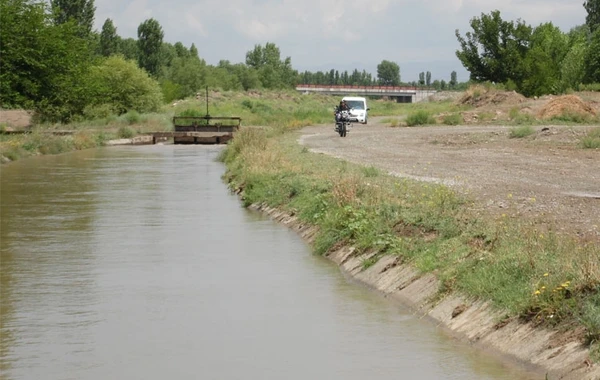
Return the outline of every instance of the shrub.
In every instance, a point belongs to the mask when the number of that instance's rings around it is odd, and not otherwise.
[[[135,136],[136,135],[136,131],[132,128],[128,126],[123,126],[119,128],[118,132],[118,136],[121,138],[131,138]]]
[[[109,118],[114,115],[115,111],[113,106],[110,104],[101,104],[97,105],[89,105],[84,108],[83,115],[87,120],[92,120],[105,119]]]
[[[89,75],[89,81],[94,87],[93,104],[97,105],[108,104],[116,111],[120,114],[133,110],[144,113],[149,112],[158,111],[163,102],[163,95],[159,84],[153,79],[133,61],[127,60],[120,56],[111,56],[98,65],[91,68]]]
[[[124,115],[124,119],[128,122],[129,125],[138,124],[141,122],[141,115],[136,111],[129,111]]]
[[[457,113],[453,113],[455,114],[452,114],[444,116],[443,121],[444,124],[447,125],[458,125],[463,121],[461,115]]]
[[[408,115],[408,116],[406,120],[408,126],[422,125],[431,124],[435,124],[435,120],[430,113],[424,110],[420,110]]]
[[[530,126],[520,126],[522,127],[518,127],[512,128],[510,130],[509,137],[512,138],[523,138],[528,136],[534,133],[536,131]]]
[[[590,131],[587,134],[581,141],[581,146],[586,149],[600,149],[600,128],[595,128]]]
[[[558,121],[570,123],[584,123],[588,122],[593,118],[589,115],[588,115],[576,112],[568,112],[568,111],[561,114],[554,116],[549,120],[554,121]]]

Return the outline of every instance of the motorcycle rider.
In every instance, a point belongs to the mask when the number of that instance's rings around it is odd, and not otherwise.
[[[339,106],[336,107],[335,115],[335,119],[337,123],[339,120],[340,115],[341,111],[350,111],[350,107],[348,105],[345,100],[341,100]]]

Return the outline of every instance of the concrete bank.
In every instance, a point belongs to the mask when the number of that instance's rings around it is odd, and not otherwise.
[[[584,380],[600,380],[600,365],[592,363],[589,357],[589,350],[582,345],[580,341],[574,338],[577,334],[549,330],[516,320],[504,318],[505,313],[495,310],[487,303],[470,299],[457,294],[448,295],[442,298],[438,297],[439,282],[434,274],[421,274],[409,265],[403,263],[399,257],[385,256],[365,270],[362,263],[376,254],[376,252],[357,255],[353,247],[345,246],[327,254],[328,258],[339,266],[341,270],[360,282],[410,307],[414,312],[424,316],[448,330],[457,339],[466,340],[475,347],[498,355],[507,360],[539,373],[541,379],[547,374],[547,379]],[[262,212],[299,233],[311,246],[317,231],[315,227],[301,223],[297,218],[273,208],[262,205],[251,205],[250,209]]]

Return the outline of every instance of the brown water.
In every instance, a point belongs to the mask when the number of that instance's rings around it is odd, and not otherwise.
[[[523,379],[532,378],[449,338],[434,326],[405,309],[345,279],[331,262],[314,255],[295,233],[261,215],[243,209],[220,178],[225,168],[214,160],[220,148],[212,146],[149,146],[145,147],[117,147],[21,161],[1,167],[1,237],[0,361],[1,377],[5,379],[457,379]]]

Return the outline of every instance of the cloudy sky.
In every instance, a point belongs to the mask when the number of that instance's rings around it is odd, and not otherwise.
[[[155,18],[162,26],[166,42],[181,42],[188,47],[194,42],[202,58],[210,64],[217,64],[222,58],[235,63],[245,61],[245,53],[256,45],[272,41],[279,46],[283,58],[290,55],[294,69],[315,71],[335,68],[341,70],[364,69],[376,75],[376,65],[384,58],[400,64],[402,81],[417,80],[420,71],[431,71],[433,79],[449,79],[451,71],[457,71],[459,81],[468,80],[468,74],[455,56],[458,45],[454,32],[457,28],[463,36],[469,29],[469,19],[499,9],[504,20],[522,20],[534,26],[550,21],[565,31],[584,23],[586,14],[582,0],[315,0],[96,0],[96,27],[99,31],[107,18],[112,19],[120,36],[137,38],[137,26],[148,18]]]

